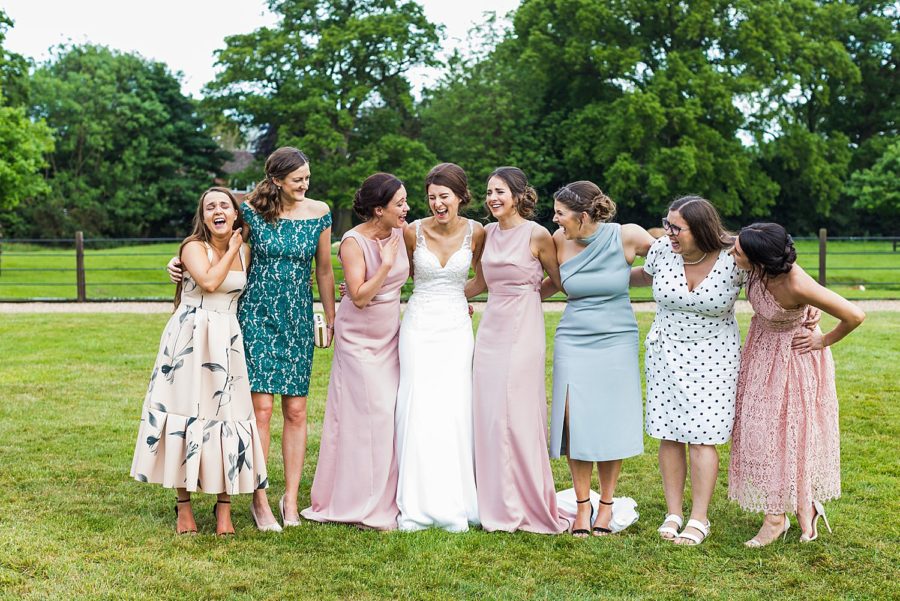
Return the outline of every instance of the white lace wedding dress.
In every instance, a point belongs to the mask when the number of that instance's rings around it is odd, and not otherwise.
[[[474,337],[464,290],[472,258],[472,221],[461,246],[442,268],[437,257],[429,250],[417,220],[415,224],[417,241],[413,256],[414,268],[414,289],[402,321],[399,340],[400,380],[396,410],[396,444],[399,472],[397,499],[399,529],[409,531],[437,527],[456,532],[468,530],[469,524],[479,524],[474,472],[472,404],[472,364]]]

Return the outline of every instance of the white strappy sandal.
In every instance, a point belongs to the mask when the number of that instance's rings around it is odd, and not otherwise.
[[[710,524],[708,520],[705,524],[695,519],[689,519],[684,530],[676,536],[679,538],[683,538],[692,541],[694,546],[698,545],[705,541],[710,532]],[[703,535],[702,538],[691,532],[686,532],[687,528],[693,528],[699,531]]]
[[[663,523],[657,530],[664,540],[674,540],[678,535],[678,531],[683,525],[683,517],[675,514],[667,514]],[[676,524],[676,528],[664,525],[668,522],[672,522]],[[671,539],[661,535],[665,534],[672,534]]]

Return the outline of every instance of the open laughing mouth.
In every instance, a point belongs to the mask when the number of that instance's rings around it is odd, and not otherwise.
[[[220,218],[216,218],[213,222],[215,226],[219,226],[224,225],[227,223],[225,218],[221,217]]]
[[[445,217],[448,213],[448,208],[444,207],[440,209],[435,208],[435,216],[440,217]]]

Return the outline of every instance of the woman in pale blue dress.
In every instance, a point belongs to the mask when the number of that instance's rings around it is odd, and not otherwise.
[[[579,508],[571,531],[576,537],[609,534],[614,492],[623,459],[643,453],[641,384],[638,360],[638,329],[628,295],[630,267],[636,256],[645,256],[654,240],[643,228],[634,224],[607,223],[615,215],[615,203],[592,182],[581,181],[566,185],[554,195],[554,220],[561,228],[554,234],[563,289],[568,296],[567,306],[555,334],[550,447],[551,458],[567,455]],[[596,462],[600,485],[600,504],[595,519],[590,503],[590,486],[594,462]],[[551,284],[545,280],[544,293],[550,292]]]

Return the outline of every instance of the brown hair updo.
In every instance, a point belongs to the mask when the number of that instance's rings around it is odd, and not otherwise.
[[[353,210],[362,220],[367,221],[373,217],[377,207],[386,207],[403,184],[396,176],[388,173],[379,172],[368,176],[355,194],[353,202]]]
[[[498,177],[506,183],[514,199],[517,212],[525,219],[531,219],[534,215],[536,206],[538,199],[535,189],[528,184],[527,177],[521,169],[511,166],[504,166],[496,169],[492,172],[488,178],[488,183],[492,177]]]
[[[740,242],[741,249],[752,267],[752,273],[763,278],[774,277],[789,272],[796,260],[796,252],[792,238],[783,226],[775,223],[755,223],[741,229],[738,238]]]
[[[608,222],[616,215],[616,204],[593,182],[582,180],[565,185],[554,194],[554,200],[558,201],[569,209],[578,213],[587,213],[593,222]]]
[[[270,154],[265,163],[265,177],[247,197],[248,203],[255,208],[264,220],[270,223],[275,223],[284,207],[280,187],[275,183],[275,179],[284,179],[291,173],[308,163],[306,155],[296,148],[290,147],[280,147]]]
[[[466,206],[471,200],[471,195],[468,188],[468,182],[467,177],[463,169],[454,163],[441,163],[432,168],[426,177],[425,182],[425,191],[427,196],[429,185],[437,185],[447,187],[459,198],[460,206]]]
[[[729,247],[733,244],[734,236],[726,230],[722,224],[720,216],[715,207],[707,200],[699,196],[684,196],[673,201],[667,211],[678,211],[687,224],[693,235],[699,250],[706,253],[718,251]]]

